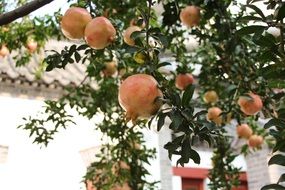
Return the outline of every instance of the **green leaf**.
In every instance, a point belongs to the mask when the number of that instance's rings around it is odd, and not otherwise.
[[[179,128],[179,127],[182,123],[183,122],[183,118],[178,111],[174,111],[170,112],[169,116],[172,122],[172,124],[174,128],[174,130],[178,128]]]
[[[240,19],[240,20],[245,21],[253,21],[251,20],[258,21],[262,21],[263,19],[259,17],[253,16],[245,16],[241,18]]]
[[[268,163],[268,165],[272,165],[275,164],[283,166],[285,166],[285,156],[280,154],[276,154],[278,155],[274,155],[273,158],[272,156]]]
[[[159,120],[158,118],[157,127],[157,131],[160,131],[164,124],[165,120],[165,118],[167,115],[161,112],[158,116]]]
[[[261,190],[268,190],[272,189],[277,190],[285,190],[285,187],[281,185],[277,184],[269,184],[271,185],[266,185],[261,188]]]
[[[271,119],[264,125],[265,130],[266,129],[267,129],[273,126],[276,126],[285,128],[285,121],[275,118]]]
[[[250,25],[252,26],[248,26],[240,29],[236,32],[236,34],[241,36],[251,34],[256,32],[260,32],[266,29],[266,27],[265,26],[257,25]]]
[[[270,80],[272,81],[268,81],[268,86],[272,88],[285,88],[285,81],[281,80]]]
[[[261,10],[257,7],[254,5],[246,5],[246,7],[248,7],[252,9],[258,14],[265,20],[266,18],[262,11],[263,10]]]
[[[205,115],[209,112],[207,110],[204,110],[200,111],[196,113],[195,112],[194,118],[198,117],[196,118],[198,118],[202,115]]]
[[[185,90],[185,92],[183,94],[182,101],[182,105],[184,106],[188,106],[192,98],[194,93],[195,87],[194,85],[189,85]]]
[[[196,151],[192,149],[190,149],[190,158],[195,162],[193,163],[200,164],[201,159],[197,151]]]
[[[131,39],[135,40],[136,39],[143,36],[141,35],[145,32],[141,31],[135,31],[131,34],[130,38],[131,36]]]
[[[81,58],[80,54],[76,51],[74,55],[75,57],[76,62],[79,62]]]
[[[70,54],[74,53],[76,50],[76,45],[72,45],[69,50]]]
[[[285,173],[281,175],[278,181],[278,183],[285,182]]]
[[[255,43],[260,46],[268,47],[272,47],[275,46],[275,38],[271,35],[262,36],[264,35],[258,35],[258,36],[253,38],[254,43]]]
[[[77,48],[77,51],[84,50],[88,48],[89,46],[85,44],[81,45]]]
[[[171,65],[171,63],[167,62],[162,62],[163,63],[159,63],[157,66],[157,68],[163,67],[164,66]]]
[[[285,15],[285,3],[283,3],[278,11],[277,18],[276,17],[277,21],[282,20],[284,19]]]

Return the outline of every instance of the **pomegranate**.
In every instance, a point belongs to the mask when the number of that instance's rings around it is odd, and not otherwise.
[[[122,169],[130,170],[130,166],[125,162],[124,161],[120,161],[119,163],[119,167]]]
[[[131,188],[127,182],[126,181],[123,185],[119,185],[119,184],[114,186],[111,190],[131,190]]]
[[[28,50],[30,53],[34,53],[37,49],[37,44],[38,46],[37,42],[36,42],[33,40],[28,40],[26,46]]]
[[[141,31],[141,28],[137,26],[132,26],[128,27],[125,31],[123,35],[124,42],[129,45],[132,46],[136,45],[135,44],[135,41],[131,38],[131,34],[136,31]]]
[[[107,77],[111,76],[115,74],[117,70],[117,61],[115,60],[108,62],[105,63],[105,69],[103,70],[103,74]]]
[[[102,16],[101,17],[97,17],[91,20],[87,25],[85,29],[85,39],[88,45],[93,48],[96,49],[103,49],[109,45],[113,42],[116,36],[116,31],[114,27],[110,21],[106,18]]]
[[[86,189],[89,190],[95,190],[98,188],[94,187],[94,186],[92,181],[88,180],[86,184]]]
[[[90,14],[86,9],[78,7],[72,7],[67,10],[62,18],[61,23],[61,29],[65,37],[72,40],[75,39],[80,39],[84,37],[84,31],[86,26],[92,19],[92,18]]]
[[[145,52],[137,52],[133,55],[133,59],[138,63],[142,65],[146,62],[147,58],[147,56]]]
[[[194,80],[194,78],[191,74],[187,73],[185,74],[179,74],[176,76],[175,83],[176,87],[181,90],[185,90],[187,86],[193,84]]]
[[[212,121],[218,125],[220,125],[222,122],[222,116],[220,115],[222,112],[222,110],[220,108],[216,107],[212,107],[208,109],[207,118],[208,120]]]
[[[0,50],[0,56],[4,57],[8,55],[9,55],[10,52],[8,48],[4,45],[3,44]]]
[[[249,146],[254,148],[259,147],[263,144],[263,137],[258,135],[253,135],[249,138],[248,143]]]
[[[218,101],[218,97],[217,93],[213,90],[209,90],[211,91],[208,91],[204,94],[203,99],[205,102],[206,103],[216,103]]]
[[[139,143],[135,142],[134,141],[131,145],[131,147],[135,149],[136,150],[140,150],[141,149],[141,145]]]
[[[200,20],[200,8],[196,6],[189,6],[185,7],[185,8],[181,10],[180,15],[180,19],[182,23],[183,24],[189,27],[197,26],[199,24]]]
[[[246,139],[250,138],[250,137],[253,133],[252,129],[246,124],[240,124],[242,125],[238,125],[236,129],[237,135],[242,138],[246,138]]]
[[[126,118],[128,122],[131,119],[134,124],[138,117],[148,117],[155,114],[158,111],[162,104],[158,98],[163,96],[162,92],[159,90],[157,81],[151,76],[146,74],[137,74],[130,76],[124,80],[120,86],[119,91],[119,95],[118,99],[120,104],[126,112]]]
[[[253,93],[250,93],[248,94],[251,98],[244,96],[239,97],[238,102],[238,103],[240,107],[241,111],[247,115],[253,115],[260,111],[262,109],[263,105],[262,101],[259,95],[257,95]]]

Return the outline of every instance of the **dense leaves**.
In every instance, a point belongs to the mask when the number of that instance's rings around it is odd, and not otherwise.
[[[114,184],[128,182],[133,189],[153,189],[155,182],[145,181],[145,176],[150,173],[144,169],[143,163],[148,163],[155,152],[145,148],[136,150],[130,145],[134,142],[143,143],[141,129],[147,124],[142,119],[131,127],[123,118],[124,113],[117,100],[119,85],[125,77],[138,73],[151,74],[158,82],[158,86],[164,94],[160,101],[164,104],[160,110],[152,116],[148,122],[150,129],[155,124],[157,131],[167,126],[174,135],[173,139],[165,145],[170,159],[174,155],[178,155],[177,165],[183,165],[192,160],[199,165],[201,159],[195,147],[202,142],[206,142],[208,146],[214,147],[213,168],[210,172],[210,188],[215,189],[229,189],[238,185],[239,169],[234,167],[232,163],[236,156],[232,151],[229,142],[231,138],[226,129],[232,118],[239,123],[249,123],[255,133],[267,138],[267,133],[274,138],[273,151],[285,152],[284,72],[285,53],[284,48],[284,1],[262,0],[273,13],[268,14],[257,5],[255,0],[248,0],[244,6],[233,0],[198,0],[192,1],[176,0],[158,1],[150,0],[137,2],[137,0],[122,1],[90,0],[71,1],[72,6],[79,6],[87,9],[93,17],[102,16],[108,17],[117,30],[117,37],[111,45],[102,50],[93,50],[82,41],[78,44],[72,44],[59,52],[53,51],[45,58],[46,70],[50,71],[56,68],[64,69],[67,64],[83,63],[87,66],[86,77],[78,87],[70,87],[67,94],[56,102],[48,100],[45,112],[48,116],[43,119],[29,118],[21,127],[29,131],[37,143],[47,144],[60,127],[65,128],[68,123],[72,123],[71,117],[65,111],[66,105],[76,109],[78,113],[90,119],[100,115],[104,118],[94,126],[112,141],[102,146],[102,154],[98,155],[99,161],[91,164],[85,179],[91,180],[98,189],[108,189]],[[36,40],[42,48],[50,37],[61,39],[59,12],[54,15],[42,18],[24,19],[21,24],[15,22],[0,30],[0,42],[10,49],[20,51],[29,37]],[[245,96],[250,91],[262,97],[263,111],[252,116],[245,115],[237,104],[239,96]],[[181,24],[179,16],[181,9],[189,4],[201,7],[201,19],[197,27],[187,28]],[[195,73],[195,82],[182,91],[175,88],[175,78],[179,73]],[[123,43],[124,30],[130,25],[137,25],[142,27],[141,31],[134,32],[131,37],[135,42],[134,47]],[[217,107],[222,110],[220,123],[216,123],[207,117],[207,108]],[[123,160],[130,166],[130,170],[122,171],[123,175],[117,176],[111,169],[119,160]],[[117,60],[117,74],[110,76],[104,74],[105,62]],[[218,94],[218,100],[213,102],[204,101],[204,93],[212,89]],[[30,61],[31,54],[25,53],[15,58],[20,66]],[[276,153],[268,163],[283,165],[284,156]],[[260,117],[270,118],[262,130],[256,123]],[[263,189],[283,189],[279,183],[263,187]],[[200,45],[196,48],[190,47],[189,41],[195,41]],[[240,152],[247,154],[250,149],[245,144]],[[49,130],[44,125],[51,121],[55,127]],[[230,9],[236,5],[240,11],[235,12]],[[156,6],[164,7],[161,11],[152,9]],[[269,31],[271,27],[276,28],[275,33]],[[0,7],[2,13],[8,9]],[[283,174],[278,183],[284,181]],[[96,173],[97,168],[103,172]]]

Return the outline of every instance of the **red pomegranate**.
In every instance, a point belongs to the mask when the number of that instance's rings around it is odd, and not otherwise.
[[[207,118],[208,120],[212,121],[218,125],[220,125],[222,122],[222,116],[220,115],[222,112],[222,110],[218,107],[212,107],[208,109]]]
[[[189,27],[197,26],[199,24],[200,20],[200,8],[196,6],[189,6],[185,7],[185,8],[181,10],[180,15],[180,19],[183,24]]]
[[[176,87],[181,90],[185,90],[187,86],[193,84],[194,80],[194,77],[189,73],[185,73],[187,74],[179,74],[176,76],[175,83]]]
[[[67,10],[62,18],[61,23],[61,29],[65,37],[72,40],[75,39],[80,39],[84,37],[84,31],[86,26],[92,19],[92,18],[90,14],[86,9],[78,7],[72,7]]]
[[[4,57],[10,54],[10,52],[8,48],[7,49],[6,45],[2,45],[1,49],[0,50],[0,56],[3,57]]]
[[[204,94],[203,99],[205,102],[206,103],[215,103],[217,102],[219,98],[216,92],[217,91],[211,90],[209,91],[208,91]]]
[[[91,20],[87,25],[85,29],[85,39],[88,45],[93,48],[96,49],[103,49],[109,45],[113,42],[116,36],[116,31],[110,20],[102,16],[101,17],[97,17]]]
[[[253,135],[249,138],[248,143],[249,146],[254,148],[259,147],[263,144],[263,137],[258,135]]]
[[[123,81],[119,88],[119,95],[118,99],[120,104],[126,112],[126,119],[129,120],[131,119],[134,123],[138,117],[148,117],[155,114],[158,111],[162,104],[158,98],[163,96],[157,85],[158,85],[157,81],[151,76],[146,74],[137,74],[130,76]]]
[[[34,53],[37,49],[38,44],[37,43],[36,41],[32,40],[28,40],[26,46],[28,50],[30,53]]]
[[[238,102],[238,103],[240,107],[241,111],[247,115],[253,115],[260,111],[262,109],[263,105],[262,101],[259,95],[257,95],[253,93],[250,93],[248,94],[251,98],[244,96],[239,97]]]
[[[242,138],[246,138],[246,139],[250,138],[250,137],[253,133],[252,129],[246,124],[240,124],[242,125],[238,125],[236,129],[237,135]]]
[[[132,190],[128,183],[126,181],[123,185],[119,185],[119,184],[114,186],[111,190]]]
[[[131,34],[136,31],[141,31],[141,28],[137,26],[132,26],[128,27],[125,31],[123,35],[124,42],[129,45],[132,46],[136,45],[135,44],[135,41],[131,38]]]

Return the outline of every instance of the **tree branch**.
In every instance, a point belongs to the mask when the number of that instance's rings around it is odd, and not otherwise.
[[[11,23],[12,22],[17,19],[27,15],[32,12],[36,10],[53,1],[54,0],[35,0],[33,1],[28,3],[20,7],[15,9],[15,10],[5,13],[1,15],[0,16],[0,26]]]

